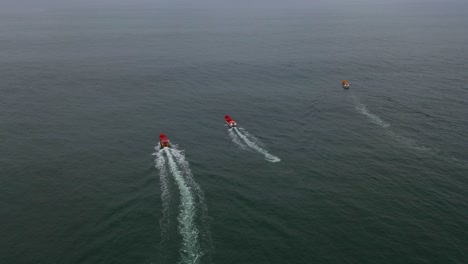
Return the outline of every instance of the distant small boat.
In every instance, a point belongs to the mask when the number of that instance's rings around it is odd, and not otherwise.
[[[225,115],[225,119],[226,123],[229,128],[236,127],[237,125],[235,120],[232,120],[230,116],[229,115]]]
[[[348,89],[349,89],[349,82],[346,80],[342,80],[342,84],[343,88]]]
[[[168,147],[170,147],[170,145],[169,141],[165,135],[166,134],[161,133],[160,136],[160,144],[161,148]]]

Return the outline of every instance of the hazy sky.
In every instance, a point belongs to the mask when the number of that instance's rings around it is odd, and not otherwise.
[[[420,3],[439,3],[462,2],[467,0],[0,0],[0,10],[11,9],[31,10],[36,9],[52,9],[71,8],[78,7],[82,8],[105,7],[167,7],[193,7],[208,8],[212,7],[217,8],[230,8],[241,7],[246,8],[250,7],[257,8],[301,8],[312,7],[318,4],[322,5],[339,6],[340,4],[347,5],[359,3],[378,4],[399,4],[411,2]]]

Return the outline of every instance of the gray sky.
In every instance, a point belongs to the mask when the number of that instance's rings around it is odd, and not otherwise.
[[[19,9],[23,10],[46,9],[56,9],[80,7],[80,8],[107,7],[177,7],[224,8],[247,7],[258,8],[304,8],[316,6],[318,4],[332,6],[347,5],[359,3],[380,4],[399,4],[411,2],[422,3],[438,3],[461,2],[466,0],[0,0],[0,9]]]

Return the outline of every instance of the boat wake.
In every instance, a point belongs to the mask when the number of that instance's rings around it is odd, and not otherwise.
[[[398,134],[390,130],[385,131],[393,138],[402,144],[403,144],[417,150],[427,152],[427,151],[431,151],[433,149],[423,146],[419,145],[416,141],[410,138],[405,137]]]
[[[182,239],[182,243],[180,251],[181,255],[181,259],[179,263],[190,264],[196,264],[201,262],[202,258],[208,259],[210,254],[206,254],[212,249],[211,236],[209,229],[207,211],[203,193],[199,185],[195,182],[187,161],[185,159],[183,152],[176,149],[166,147],[161,149],[157,146],[155,155],[156,157],[156,167],[160,170],[163,210],[161,222],[161,249],[166,239],[168,227],[170,223],[169,207],[170,203],[169,181],[168,172],[172,175],[175,183],[179,189],[180,197],[179,214],[177,218],[179,223],[178,229]],[[200,226],[196,225],[200,222]]]
[[[229,134],[234,143],[235,143],[240,147],[244,149],[247,149],[247,147],[254,150],[263,155],[267,161],[275,163],[275,162],[279,162],[281,161],[278,157],[271,154],[266,150],[259,146],[258,141],[259,143],[259,140],[253,136],[244,129],[242,128],[234,127],[230,129],[229,130]]]
[[[376,115],[372,113],[371,113],[367,110],[366,106],[360,103],[357,103],[356,108],[360,113],[368,117],[373,123],[378,125],[384,128],[387,128],[391,126],[389,124],[385,122]]]
[[[357,98],[353,96],[354,101],[355,103],[355,107],[358,112],[368,117],[371,122],[385,129],[386,133],[391,137],[402,144],[419,151],[430,151],[431,149],[427,147],[419,145],[415,140],[405,137],[394,132],[390,129],[390,124],[389,124],[384,121],[378,116],[368,111],[367,107],[363,104],[359,102],[358,98]]]
[[[228,132],[228,134],[233,142],[240,147],[240,148],[245,150],[249,148],[248,147],[237,135],[234,131],[234,129],[229,129]]]
[[[162,217],[160,220],[161,236],[161,240],[159,246],[160,252],[164,252],[166,245],[168,232],[170,224],[170,212],[169,207],[171,199],[169,185],[169,181],[167,173],[166,162],[163,153],[160,149],[159,144],[154,154],[156,157],[155,162],[158,169],[160,173],[161,191],[162,211]],[[161,257],[160,262],[165,263],[163,259],[163,254]]]
[[[195,182],[188,162],[185,158],[184,152],[173,149],[172,153],[181,169],[188,186],[193,190],[193,194],[195,195],[195,199],[198,205],[198,210],[197,212],[200,225],[198,228],[200,236],[201,246],[203,253],[204,262],[209,263],[211,262],[211,257],[209,253],[213,250],[213,246],[211,236],[209,221],[208,211],[205,200],[205,196],[198,183]]]

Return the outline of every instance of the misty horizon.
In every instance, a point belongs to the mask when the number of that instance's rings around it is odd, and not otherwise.
[[[94,1],[88,0],[80,1],[76,0],[67,2],[56,0],[41,0],[37,1],[31,0],[24,0],[22,1],[4,1],[0,2],[0,12],[11,10],[20,11],[48,10],[74,8],[204,8],[202,9],[211,8],[227,9],[246,8],[262,9],[281,8],[288,9],[315,8],[319,6],[333,8],[342,8],[352,6],[384,6],[414,4],[431,4],[440,5],[461,4],[465,2],[461,0],[403,0],[363,0],[348,2],[350,1],[338,0],[327,1],[321,0],[310,1],[296,0],[287,1],[281,0],[259,0],[249,1],[245,0],[239,1],[231,1],[227,0],[223,1],[207,0],[196,1],[184,0],[177,0],[173,1],[167,0],[139,0],[135,1],[121,0],[106,0]]]

